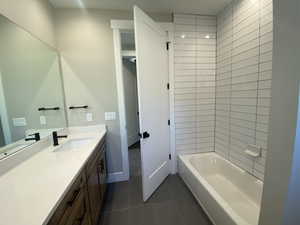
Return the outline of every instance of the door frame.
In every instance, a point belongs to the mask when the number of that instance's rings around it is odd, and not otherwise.
[[[114,52],[115,60],[116,75],[118,98],[119,120],[121,141],[122,161],[122,172],[112,173],[108,175],[108,181],[109,183],[129,180],[130,175],[129,170],[128,145],[127,140],[126,117],[125,105],[124,88],[122,62],[121,35],[122,32],[130,31],[134,30],[134,20],[111,20],[111,27],[113,31]],[[175,149],[175,125],[173,121],[175,121],[174,110],[174,47],[173,49],[174,41],[174,23],[159,23],[164,30],[168,32],[169,50],[169,83],[170,87],[169,94],[170,120],[170,149],[171,159],[169,164],[170,172],[174,175],[177,171],[177,163]]]

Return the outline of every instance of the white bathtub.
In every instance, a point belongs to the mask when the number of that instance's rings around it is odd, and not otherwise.
[[[215,225],[256,225],[258,224],[263,183],[253,176],[241,169],[231,163],[215,153],[200,153],[202,154],[180,155],[178,162],[179,173],[182,178]]]

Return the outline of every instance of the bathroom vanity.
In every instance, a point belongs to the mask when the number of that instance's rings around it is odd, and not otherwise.
[[[93,152],[83,167],[82,171],[78,175],[75,179],[71,186],[69,190],[55,211],[48,224],[49,225],[78,225],[97,225],[106,191],[106,180],[107,172],[106,168],[105,149],[105,138],[103,138]]]
[[[77,105],[67,107],[63,89],[59,52],[4,16],[0,15],[0,123],[0,212],[1,224],[18,225],[96,225],[99,219],[106,188],[106,178],[107,174],[105,154],[106,150],[106,127],[102,125],[83,127],[67,127],[67,110],[72,110],[72,115],[79,119],[89,113],[89,107]]]
[[[1,207],[0,216],[3,224],[26,225],[96,225],[99,219],[106,190],[106,181],[107,173],[105,152],[106,154],[106,127],[100,126],[66,128],[58,133],[61,135],[66,135],[69,137],[59,140],[59,146],[53,146],[53,142],[51,137],[35,145],[37,149],[39,144],[42,147],[35,153],[26,159],[21,160],[17,159],[22,152],[4,160],[21,161],[23,161],[10,168],[7,172],[0,176],[0,203]],[[29,148],[23,151],[27,153],[31,151]],[[5,166],[5,161],[0,165]]]

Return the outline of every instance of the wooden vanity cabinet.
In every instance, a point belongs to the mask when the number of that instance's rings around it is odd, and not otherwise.
[[[98,171],[99,175],[99,180],[101,193],[102,199],[100,200],[102,200],[101,204],[103,204],[103,201],[105,197],[105,195],[107,188],[107,171],[106,156],[105,151],[106,153],[106,147],[107,146],[103,145],[99,161],[99,167]]]
[[[105,155],[106,151],[106,142],[102,142],[98,145],[97,149],[91,157],[89,162],[87,164],[86,174],[87,178],[87,187],[90,205],[91,212],[91,216],[92,224],[94,225],[98,224],[102,207],[104,200],[106,189],[107,170],[106,167],[106,159]]]
[[[80,174],[76,179],[72,186],[62,201],[57,208],[47,225],[97,225],[99,220],[104,199],[106,190],[106,184],[107,174],[105,154],[105,138],[99,144],[93,153],[84,167],[83,171]]]
[[[77,211],[81,210],[88,215],[86,216],[89,217],[88,212],[88,201],[86,189],[86,178],[84,173],[83,173],[79,175],[79,176],[76,180],[63,200],[60,204],[51,218],[48,224],[49,225],[65,225],[74,224],[81,219],[82,215],[77,214]],[[81,209],[81,208],[85,208],[85,210]]]
[[[100,214],[102,198],[101,191],[101,187],[99,181],[98,164],[99,156],[98,151],[94,158],[92,158],[92,161],[87,170],[87,186],[88,194],[90,205],[92,224],[97,224]]]
[[[78,200],[74,203],[72,212],[66,224],[67,225],[91,225],[91,219],[89,207],[89,203],[87,198],[86,197],[86,193],[82,192],[81,192],[78,197]]]

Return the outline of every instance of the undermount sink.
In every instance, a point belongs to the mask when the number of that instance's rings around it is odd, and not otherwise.
[[[71,139],[63,143],[54,150],[55,151],[67,151],[78,150],[85,146],[86,146],[91,143],[92,138],[79,138],[77,139]]]

